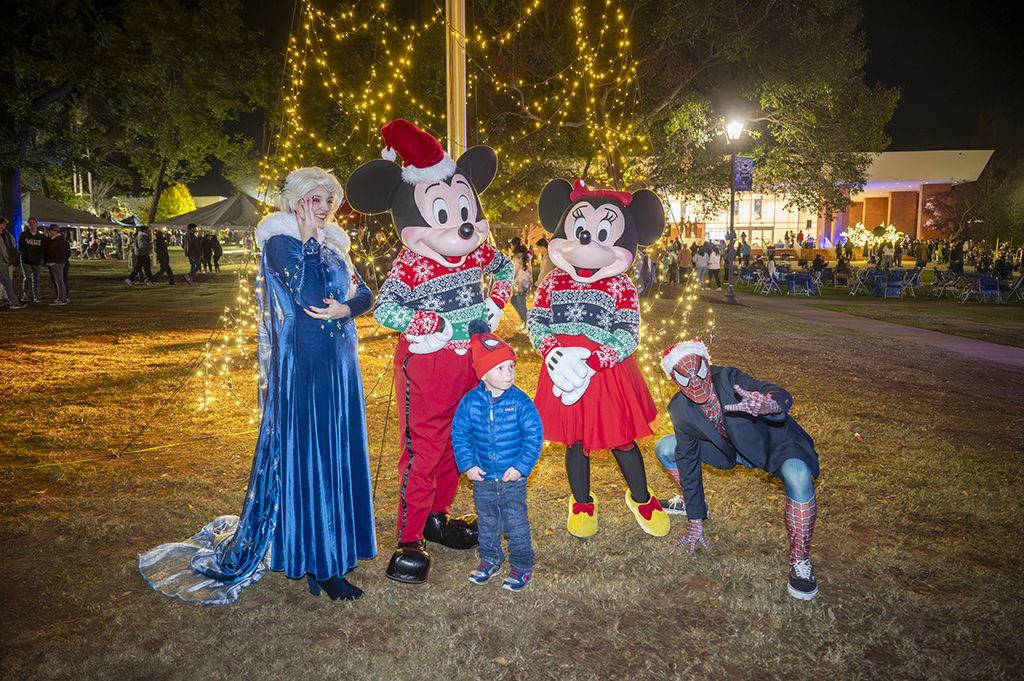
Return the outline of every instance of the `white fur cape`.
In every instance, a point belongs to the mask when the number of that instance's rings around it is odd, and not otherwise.
[[[296,217],[293,213],[279,211],[266,216],[260,222],[255,231],[255,236],[257,247],[262,249],[267,240],[274,236],[281,235],[288,235],[302,242]],[[329,248],[343,259],[351,276],[356,273],[349,255],[350,243],[349,237],[343,230],[333,223],[328,223],[317,233],[317,239],[320,244]],[[351,278],[346,293],[346,300],[350,299],[355,295],[357,288],[355,283]]]

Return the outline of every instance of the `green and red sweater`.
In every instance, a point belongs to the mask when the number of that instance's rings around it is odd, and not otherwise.
[[[468,323],[475,319],[487,320],[483,283],[483,273],[493,274],[494,280],[490,297],[502,309],[511,295],[512,289],[513,266],[509,258],[486,243],[466,257],[462,265],[451,269],[406,248],[402,249],[379,293],[374,313],[375,320],[383,326],[410,335],[430,334],[439,330],[442,317],[453,327],[453,335],[445,348],[465,350],[469,348]]]

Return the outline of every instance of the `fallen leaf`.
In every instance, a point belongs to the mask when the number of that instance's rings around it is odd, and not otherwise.
[[[490,660],[491,661],[500,665],[507,665],[508,663],[506,659],[502,657],[498,657]]]
[[[891,665],[899,663],[899,659],[895,654],[880,650],[874,649],[867,649],[865,652],[865,658],[877,664],[882,664]]]
[[[837,619],[831,607],[830,606],[827,610],[828,615],[830,619],[835,620]]]

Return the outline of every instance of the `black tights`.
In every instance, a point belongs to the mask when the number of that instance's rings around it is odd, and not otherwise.
[[[644,462],[638,446],[634,442],[629,450],[612,449],[612,452],[629,488],[632,499],[639,504],[647,503],[650,499],[648,491]],[[577,442],[566,449],[566,470],[569,483],[574,499],[578,502],[586,503],[591,500],[590,489],[590,460],[584,453],[582,443]]]

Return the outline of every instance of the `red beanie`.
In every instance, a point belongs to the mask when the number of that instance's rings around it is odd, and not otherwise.
[[[470,325],[469,331],[472,335],[470,344],[473,360],[473,367],[478,379],[482,379],[485,374],[499,364],[509,360],[516,362],[516,357],[513,348],[496,335],[489,332],[489,328],[483,320],[474,320]],[[478,329],[483,327],[483,332]]]

